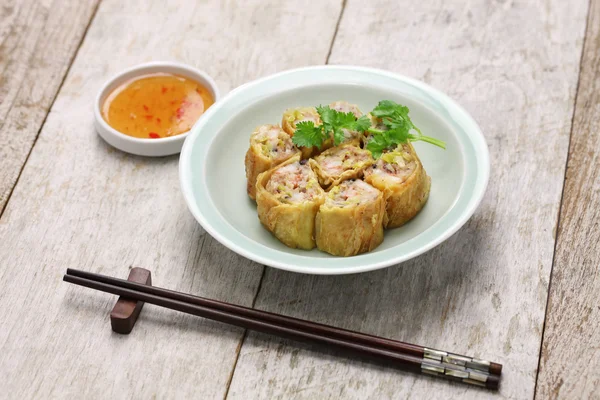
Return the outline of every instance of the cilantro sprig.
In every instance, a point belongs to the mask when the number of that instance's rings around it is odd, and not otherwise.
[[[374,158],[379,158],[385,150],[398,144],[417,141],[423,141],[445,149],[445,142],[425,135],[415,126],[409,116],[409,111],[408,107],[400,105],[390,100],[382,100],[371,112],[372,115],[380,120],[386,129],[379,129],[369,126],[365,131],[372,134],[372,138],[367,144],[366,148],[372,153]],[[415,130],[416,134],[410,132]]]
[[[337,146],[345,139],[344,130],[364,132],[370,125],[368,118],[364,117],[357,119],[355,115],[351,112],[345,113],[332,109],[328,106],[318,106],[316,109],[322,121],[323,132],[327,135],[333,135],[334,143]]]
[[[313,147],[311,146],[321,147],[324,140],[322,130],[322,126],[315,126],[314,122],[310,121],[303,121],[296,124],[296,130],[292,139],[294,144],[300,147]]]
[[[368,118],[364,117],[357,119],[355,115],[350,112],[346,113],[332,109],[328,106],[317,106],[316,109],[321,119],[322,124],[317,126],[311,121],[303,121],[296,124],[296,130],[292,139],[293,143],[302,147],[310,147],[312,146],[321,147],[324,142],[332,137],[336,146],[343,142],[344,138],[344,130],[364,132],[370,126],[370,122]]]
[[[358,118],[351,112],[345,113],[332,109],[328,106],[319,106],[315,108],[321,119],[322,124],[317,126],[311,121],[303,121],[296,124],[296,130],[292,139],[293,143],[301,147],[321,147],[325,141],[332,137],[336,146],[343,142],[345,130],[370,133],[371,137],[367,144],[366,149],[370,151],[377,160],[386,149],[392,148],[402,143],[417,141],[423,141],[445,149],[445,142],[425,135],[410,120],[408,108],[389,100],[383,100],[371,111],[371,115],[377,118],[380,122],[379,127],[385,129],[380,129],[372,126],[370,117],[364,116]]]

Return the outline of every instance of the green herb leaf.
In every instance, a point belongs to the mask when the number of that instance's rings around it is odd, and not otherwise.
[[[355,130],[360,132],[364,132],[365,131],[369,128],[371,127],[371,122],[370,118],[365,115],[363,115],[363,116],[356,120]]]
[[[375,158],[379,158],[383,151],[390,148],[394,148],[399,144],[411,141],[423,141],[445,148],[445,143],[440,140],[422,135],[421,131],[413,124],[409,116],[409,111],[408,107],[400,105],[390,100],[382,100],[378,104],[371,113],[375,117],[379,118],[386,129],[367,128],[367,132],[371,133],[373,137],[367,145],[367,149],[370,150]],[[411,134],[412,129],[418,134]]]
[[[303,147],[310,147],[315,146],[320,147],[323,142],[323,137],[322,126],[317,126],[311,121],[303,121],[296,124],[296,130],[292,139],[293,143],[298,146]]]
[[[345,113],[337,111],[334,110],[334,126],[341,128],[351,128],[355,125],[356,121],[357,120],[355,115],[351,112]]]
[[[345,138],[345,130],[354,131],[364,131],[366,125],[363,119],[359,124],[356,117],[352,112],[346,113],[331,109],[329,106],[318,106],[316,109],[320,116],[323,123],[323,130],[327,137],[333,137],[336,146],[343,142]]]
[[[410,133],[408,128],[404,126],[396,126],[386,131],[388,139],[392,144],[406,143],[411,137]]]
[[[322,121],[325,132],[331,131],[334,124],[336,111],[332,109],[328,106],[324,106],[318,105],[316,109]]]
[[[334,141],[335,145],[338,145],[344,141],[345,137],[345,131],[354,131],[356,127],[356,119],[355,115],[349,112],[347,113],[339,112],[335,112],[334,128],[333,132],[334,136]]]
[[[334,143],[336,146],[343,142],[345,138],[345,134],[343,129],[340,129],[338,128],[333,131],[333,135]]]
[[[366,149],[370,151],[375,159],[377,159],[380,157],[384,150],[391,146],[391,142],[388,140],[388,136],[383,133],[374,133],[371,137],[367,144]]]
[[[384,100],[379,102],[377,106],[372,110],[371,114],[378,118],[387,117],[394,117],[398,115],[403,116],[409,119],[408,116],[409,111],[408,107],[400,105],[390,100]]]

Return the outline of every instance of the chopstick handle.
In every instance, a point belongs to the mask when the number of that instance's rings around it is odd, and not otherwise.
[[[480,371],[426,359],[381,348],[374,347],[312,332],[286,327],[267,321],[255,319],[249,317],[155,295],[71,275],[64,275],[63,280],[67,282],[140,301],[206,318],[261,332],[302,341],[307,341],[331,346],[351,351],[372,358],[390,362],[394,365],[415,372],[420,372],[493,389],[498,389],[499,376],[486,374]]]

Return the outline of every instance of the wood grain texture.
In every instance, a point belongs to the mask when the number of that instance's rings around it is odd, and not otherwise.
[[[214,0],[199,2],[127,1],[103,0],[17,184],[0,222],[0,372],[0,397],[25,398],[219,398],[225,394],[242,335],[242,330],[146,305],[131,335],[124,337],[111,332],[108,313],[117,298],[64,284],[60,279],[68,266],[126,278],[130,266],[150,268],[156,285],[246,305],[251,305],[264,267],[231,253],[206,234],[188,211],[179,190],[177,157],[151,159],[127,155],[109,147],[94,133],[92,107],[94,97],[104,81],[122,69],[144,61],[164,59],[182,61],[202,68],[212,75],[224,92],[244,82],[285,69],[324,62],[341,8],[338,1],[321,2],[311,9],[299,7],[296,2],[254,0],[243,2]]]
[[[557,244],[551,282],[536,399],[583,399],[600,398],[600,263],[600,49],[600,1],[594,0],[591,4],[587,27],[580,79],[578,88],[563,198],[557,240]]]
[[[229,393],[231,398],[350,398],[354,399],[407,398],[533,398],[554,242],[554,229],[557,222],[588,3],[584,0],[565,3],[559,0],[519,1],[465,1],[458,7],[447,2],[377,1],[367,3],[348,0],[330,59],[331,63],[364,65],[383,68],[421,79],[448,93],[469,110],[481,126],[489,144],[492,165],[489,187],[480,208],[464,228],[439,247],[403,265],[353,276],[308,276],[267,269],[256,307],[504,363],[501,390],[495,394],[469,387],[397,372],[393,369],[344,358],[333,353],[253,334],[249,335],[241,351]]]
[[[0,215],[3,210],[52,103],[77,50],[96,7],[97,0],[44,1],[28,0],[4,0],[0,6],[0,201]]]

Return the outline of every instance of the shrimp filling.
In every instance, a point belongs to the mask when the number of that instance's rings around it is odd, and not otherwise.
[[[258,128],[251,138],[252,143],[258,146],[264,156],[277,161],[286,159],[294,153],[295,149],[294,145],[290,136],[277,125],[263,125]]]
[[[360,118],[362,116],[362,112],[360,110],[357,105],[349,103],[345,101],[338,101],[331,103],[329,106],[330,108],[339,112],[347,113],[350,112],[355,115],[356,118]]]
[[[415,156],[410,153],[408,145],[402,145],[393,151],[384,153],[377,162],[365,170],[365,178],[371,176],[376,177],[390,183],[402,183],[412,175],[416,168],[417,164]]]
[[[332,177],[339,177],[343,172],[362,168],[370,162],[372,158],[370,152],[353,146],[346,146],[333,148],[332,150],[315,157],[315,161],[318,163],[324,173]]]
[[[367,203],[376,200],[380,193],[378,190],[362,180],[352,180],[343,182],[338,186],[332,188],[327,194],[325,205],[332,207],[344,207],[350,205],[358,205]]]
[[[276,196],[281,203],[295,204],[313,200],[320,192],[320,188],[315,175],[311,168],[305,163],[296,162],[280,168],[275,171],[272,175],[266,186],[266,190]]]

